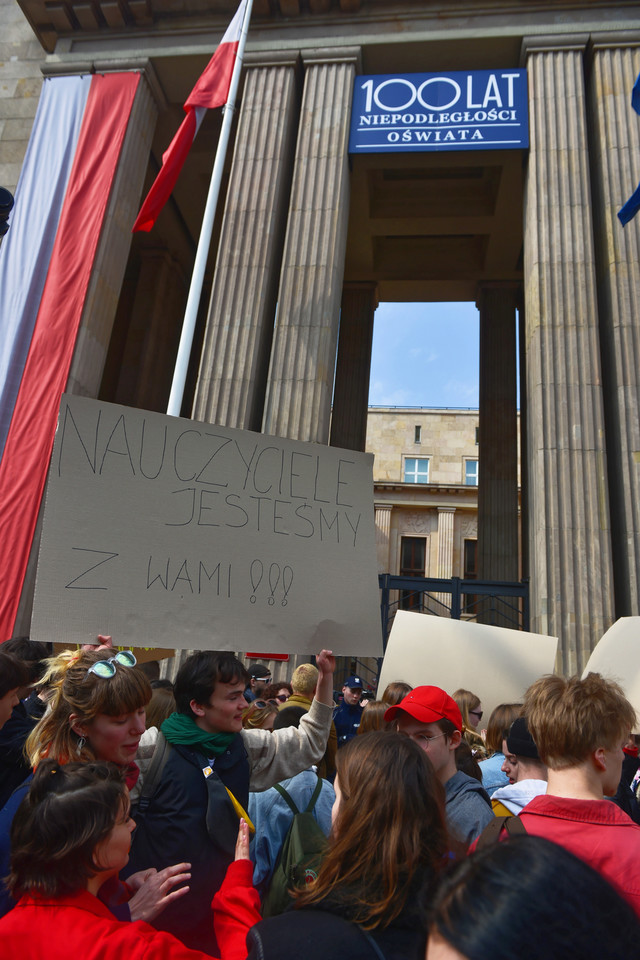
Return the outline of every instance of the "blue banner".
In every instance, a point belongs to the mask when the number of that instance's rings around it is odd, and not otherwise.
[[[526,70],[504,69],[445,73],[357,76],[355,80],[351,121],[349,153],[370,153],[496,149],[524,149],[528,147],[528,110]]]

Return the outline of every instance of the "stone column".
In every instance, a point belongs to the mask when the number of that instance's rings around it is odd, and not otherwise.
[[[437,577],[443,579],[450,579],[453,574],[454,519],[455,508],[438,507],[438,544]],[[451,593],[439,593],[434,595],[436,602],[444,606],[436,606],[439,616],[446,616],[445,608],[449,608],[451,603]]]
[[[640,179],[640,123],[630,104],[630,87],[640,71],[640,33],[625,32],[611,36],[592,35],[593,66],[590,82],[589,115],[593,132],[591,155],[596,216],[596,248],[598,252],[598,285],[609,479],[616,606],[616,616],[638,616],[640,612],[640,303],[640,219],[638,215],[622,229],[616,213],[635,189]]]
[[[482,284],[479,294],[480,334],[479,488],[478,493],[478,579],[514,581],[518,575],[517,421],[516,398],[516,318],[517,286],[513,284]]]
[[[455,507],[438,507],[438,555],[437,578],[450,579],[453,573],[453,541],[454,521]]]
[[[525,189],[524,242],[526,383],[528,426],[531,604],[531,629],[560,637],[559,666],[565,673],[581,672],[595,643],[613,622],[613,588],[596,289],[586,115],[582,37],[572,36],[564,45],[561,37],[525,39],[524,50],[528,70],[531,144]]]
[[[369,383],[373,334],[374,314],[377,304],[377,289],[374,283],[352,283],[344,285],[342,296],[336,374],[331,421],[331,445],[361,451],[365,451]]]
[[[298,54],[294,51],[284,54],[246,55],[246,76],[202,353],[193,410],[193,418],[234,427],[260,431],[273,327],[294,147],[294,126],[297,113],[296,69]]]
[[[378,569],[378,573],[390,573],[389,543],[390,539],[392,505],[375,503],[375,528],[376,550]]]
[[[305,52],[303,59],[306,71],[278,301],[277,319],[266,396],[263,431],[271,434],[326,443],[328,439],[349,207],[348,134],[353,83],[359,56],[359,47]]]
[[[131,61],[103,64],[96,62],[93,67],[97,73],[140,70],[142,76],[136,94],[97,250],[67,386],[68,392],[94,397],[98,395],[132,238],[131,227],[137,214],[158,112],[157,102],[162,98],[151,63]]]

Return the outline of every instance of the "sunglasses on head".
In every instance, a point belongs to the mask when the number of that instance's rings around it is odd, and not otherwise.
[[[137,662],[135,655],[131,650],[119,652],[114,656],[106,660],[101,660],[92,665],[87,671],[87,675],[94,673],[101,678],[108,679],[113,677],[116,672],[116,664],[128,667],[134,667]]]
[[[269,704],[273,705],[277,705],[276,700],[270,699],[269,701],[259,700],[252,701],[258,709],[264,709]]]

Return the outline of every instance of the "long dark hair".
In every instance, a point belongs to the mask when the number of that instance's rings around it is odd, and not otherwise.
[[[521,960],[603,960],[625,960],[637,954],[640,931],[640,925],[633,909],[601,875],[565,849],[540,837],[522,836],[495,844],[459,862],[443,880],[434,903],[431,930],[469,960],[511,960],[515,955]]]
[[[337,753],[337,779],[342,799],[331,836],[329,850],[321,865],[317,881],[297,895],[297,906],[318,905],[328,896],[338,896],[349,919],[368,929],[387,926],[403,911],[412,885],[420,874],[420,879],[435,878],[449,849],[444,813],[444,791],[425,752],[406,735],[385,731],[373,731],[353,739]]]
[[[6,883],[15,900],[27,892],[57,897],[77,892],[85,888],[89,878],[97,873],[101,867],[94,860],[94,852],[97,845],[108,836],[125,804],[126,788],[122,772],[115,764],[75,762],[62,765],[53,760],[43,760],[36,771],[29,791],[16,812],[11,829],[11,869]]]

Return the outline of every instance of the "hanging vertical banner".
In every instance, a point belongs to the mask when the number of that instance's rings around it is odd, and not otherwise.
[[[350,153],[412,152],[490,149],[523,149],[528,147],[528,103],[526,70],[513,69],[421,74],[357,76],[354,86],[349,149]]]
[[[47,273],[91,83],[91,77],[87,75],[44,80],[35,120],[17,188],[10,230],[0,248],[0,454],[1,459],[33,332]]]
[[[31,632],[32,638],[84,643],[98,632],[110,635],[117,645],[236,650],[261,649],[310,654],[325,646],[337,653],[380,656],[382,647],[374,524],[372,455],[270,436],[67,395],[63,398],[50,470]]]
[[[0,543],[5,544],[0,591],[0,642],[11,635],[43,491],[61,396],[67,381],[102,226],[140,75],[128,73],[52,79],[46,82],[16,196],[11,228],[0,249],[0,357],[7,387],[1,396],[0,421]]]

